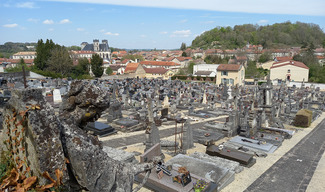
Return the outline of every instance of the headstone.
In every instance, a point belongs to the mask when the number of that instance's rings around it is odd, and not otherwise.
[[[183,142],[182,141],[183,145],[183,150],[186,150],[194,147],[193,135],[193,131],[192,127],[190,123],[190,122],[189,118],[188,121],[187,119],[184,125]]]
[[[169,106],[169,100],[168,96],[165,96],[164,100],[163,105],[164,108],[168,108]]]
[[[53,92],[53,102],[56,103],[61,103],[62,101],[61,94],[59,89],[54,89]]]

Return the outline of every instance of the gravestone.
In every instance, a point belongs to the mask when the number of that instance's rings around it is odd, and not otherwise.
[[[182,146],[184,151],[185,149],[185,151],[189,149],[194,147],[193,134],[193,129],[190,123],[190,122],[189,118],[188,121],[187,119],[184,125],[183,139]]]
[[[54,89],[53,92],[53,100],[54,104],[61,103],[62,101],[61,94],[59,89]]]

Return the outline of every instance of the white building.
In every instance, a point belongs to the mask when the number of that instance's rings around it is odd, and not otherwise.
[[[15,53],[12,57],[12,59],[35,59],[36,55],[36,52],[35,51],[31,51],[29,52],[21,52]]]
[[[217,73],[217,69],[219,65],[220,64],[198,64],[193,66],[193,75],[196,76],[211,77],[215,77]]]
[[[299,81],[308,81],[309,75],[309,68],[303,63],[296,61],[290,60],[286,60],[288,61],[276,62],[274,63],[270,69],[270,79],[273,80],[277,79],[280,80]]]
[[[93,54],[95,54],[95,52],[93,51],[73,51],[71,52],[74,58],[84,58],[91,59]]]

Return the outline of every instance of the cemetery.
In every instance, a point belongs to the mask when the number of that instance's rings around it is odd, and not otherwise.
[[[34,176],[38,178],[37,186],[44,187],[49,185],[64,188],[69,191],[189,191],[230,191],[229,187],[245,172],[252,170],[279,150],[283,149],[287,141],[293,139],[300,133],[322,120],[325,109],[325,91],[312,85],[308,87],[303,84],[299,87],[295,86],[290,87],[285,84],[273,85],[268,78],[267,83],[242,86],[217,85],[211,82],[191,82],[176,80],[148,79],[144,78],[131,78],[115,80],[83,80],[47,79],[27,81],[26,86],[20,82],[14,83],[14,89],[2,84],[0,96],[1,110],[1,141],[5,141],[0,148],[1,152],[8,151],[12,160],[17,166],[15,170],[22,176]],[[16,189],[21,185],[13,185],[3,182],[0,191]],[[50,178],[57,178],[58,182],[53,182]],[[44,178],[44,173],[50,176]]]

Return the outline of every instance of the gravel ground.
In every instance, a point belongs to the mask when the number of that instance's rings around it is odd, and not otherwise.
[[[268,155],[266,158],[257,158],[256,164],[250,168],[246,168],[240,173],[236,174],[235,181],[223,189],[221,192],[240,192],[245,190],[275,163],[285,154],[289,151],[298,143],[318,125],[325,117],[325,112],[317,120],[313,122],[309,128],[302,128],[297,131],[292,138],[283,142],[282,146],[273,153]],[[325,173],[325,155],[324,153],[317,166],[316,170],[307,188],[307,192],[321,191],[325,191],[324,177]],[[125,137],[141,135],[143,131],[131,133],[119,133],[116,135],[110,136],[106,138],[101,138],[102,141],[113,140]],[[143,153],[145,146],[140,142],[135,144],[129,145],[126,150],[130,152],[137,151]],[[191,149],[187,151],[188,154],[193,153],[196,151],[205,153],[206,146],[199,144],[195,143],[195,148]],[[217,144],[219,143],[226,142],[229,138],[225,138],[218,141]],[[141,188],[140,192],[147,192],[152,191],[145,188]],[[168,136],[163,139],[173,140],[175,138],[172,136]],[[171,128],[167,126],[160,128],[160,130],[169,129]],[[172,157],[166,154],[166,161]],[[291,126],[285,126],[288,127],[293,127]]]

